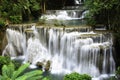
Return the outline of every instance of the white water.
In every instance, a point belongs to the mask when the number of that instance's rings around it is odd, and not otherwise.
[[[73,20],[80,19],[84,19],[86,15],[88,12],[89,11],[84,11],[83,13],[79,10],[74,11],[76,10],[53,10],[53,14],[51,10],[51,12],[48,11],[47,13],[49,13],[40,17],[42,18],[39,19],[44,19],[49,20],[53,19],[60,20]]]
[[[23,53],[23,56],[25,56],[24,62],[29,62],[33,65],[35,65],[38,61],[41,62],[45,62],[48,60],[50,60],[52,64],[51,65],[51,70],[50,70],[52,74],[60,74],[60,73],[64,74],[69,73],[74,71],[78,72],[82,74],[88,74],[92,76],[93,78],[93,80],[101,80],[102,75],[109,75],[114,74],[115,68],[115,63],[112,54],[112,37],[110,33],[109,36],[110,37],[106,37],[102,34],[97,35],[97,33],[91,32],[85,32],[73,31],[71,32],[67,30],[63,30],[58,28],[53,28],[49,29],[45,28],[44,29],[40,28],[36,29],[35,26],[31,28],[30,27],[32,36],[29,36],[27,40],[26,41],[27,34],[21,31],[11,30],[13,29],[7,29],[7,34],[8,44],[3,52],[3,55],[9,55],[12,57],[16,57],[20,55],[17,53]],[[89,35],[88,37],[84,37],[83,35]],[[94,35],[96,34],[96,36],[89,36],[91,35],[95,34]]]
[[[75,4],[79,5],[83,3],[84,3],[85,0],[75,0]]]

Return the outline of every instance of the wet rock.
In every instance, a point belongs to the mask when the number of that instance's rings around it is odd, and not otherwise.
[[[40,69],[42,69],[44,64],[42,63],[44,62],[37,62],[36,66],[37,65]]]
[[[45,65],[45,71],[49,71],[50,69],[51,61],[48,60]]]
[[[4,49],[8,42],[7,41],[6,35],[5,31],[1,31],[0,29],[0,54],[1,56]]]

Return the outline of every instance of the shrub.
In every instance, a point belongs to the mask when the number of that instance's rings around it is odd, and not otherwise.
[[[116,71],[116,75],[115,75],[117,79],[118,80],[120,80],[120,67],[118,67]]]
[[[7,65],[11,62],[10,57],[5,56],[7,57],[1,56],[0,57],[0,72],[3,65]]]
[[[11,60],[10,57],[6,56],[0,56],[0,73],[3,66],[4,65],[10,65],[8,64],[13,63],[15,65],[15,69],[16,69],[20,68],[18,67],[21,66],[21,63],[18,62],[14,60]]]
[[[85,74],[81,74],[74,72],[70,74],[66,74],[64,77],[64,80],[91,80],[91,77],[89,75]]]
[[[116,71],[117,72],[115,73],[120,75],[120,67],[118,67]]]
[[[5,26],[5,21],[2,19],[0,19],[0,27],[1,27]]]
[[[21,16],[11,16],[9,17],[11,22],[11,23],[18,24],[16,23],[21,23],[22,19]]]
[[[111,77],[110,80],[120,80],[120,67],[118,67],[115,73],[115,76]]]

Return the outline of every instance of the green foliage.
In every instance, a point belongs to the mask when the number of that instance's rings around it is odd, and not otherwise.
[[[115,73],[115,76],[111,77],[110,80],[119,80],[120,78],[120,67],[118,67]]]
[[[32,16],[33,14],[30,12],[39,11],[41,7],[40,4],[41,0],[1,0],[0,3],[0,17],[1,17],[10,21],[13,23],[20,23],[22,19],[21,18],[23,15],[23,13],[27,15],[28,15],[28,14]],[[29,15],[28,17],[30,17]]]
[[[22,64],[19,62],[15,60],[12,60],[12,62],[15,66],[15,70],[17,70]]]
[[[11,22],[16,24],[17,23],[21,23],[22,19],[21,16],[10,16],[10,20]]]
[[[4,27],[5,25],[5,21],[2,19],[0,19],[0,27]]]
[[[22,65],[18,62],[10,59],[10,57],[6,56],[0,56],[0,72],[4,64],[5,65],[10,65],[8,64],[13,63],[15,66],[15,70],[19,68],[19,66],[20,66]]]
[[[120,24],[120,22],[118,22],[120,19],[119,15],[120,17],[120,4],[119,6],[120,2],[119,0],[86,0],[85,2],[86,6],[89,11],[89,16],[86,17],[91,18],[89,21],[88,19],[89,23],[91,19],[92,20],[91,23],[92,24],[94,20],[96,22],[94,23],[103,24],[104,24],[108,26],[113,27],[117,24]]]
[[[40,4],[39,4],[41,0],[30,0],[29,3],[30,1],[30,6],[32,10],[32,11],[36,11],[41,9]]]
[[[116,71],[117,72],[115,73],[120,75],[120,67],[118,67]]]
[[[66,74],[64,77],[64,80],[91,80],[91,77],[89,75],[85,74],[81,74],[74,72],[70,74]]]
[[[9,65],[7,64],[11,63],[10,57],[5,56],[7,57],[1,56],[0,57],[0,71],[3,65]]]
[[[2,75],[0,75],[0,80],[37,80],[42,78],[41,73],[42,75],[42,71],[38,70],[30,71],[31,72],[22,73],[25,71],[29,65],[28,63],[21,66],[20,66],[18,70],[15,70],[15,67],[13,63],[8,64],[10,65],[4,65],[2,68]]]

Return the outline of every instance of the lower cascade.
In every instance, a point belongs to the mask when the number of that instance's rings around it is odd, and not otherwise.
[[[72,71],[77,72],[81,74],[88,74],[92,76],[93,78],[94,79],[103,75],[110,75],[114,74],[115,70],[115,64],[113,56],[113,45],[112,34],[108,32],[104,33],[99,33],[89,30],[91,29],[85,28],[67,28],[49,27],[37,27],[33,26],[30,28],[25,28],[17,30],[13,28],[8,28],[6,31],[6,35],[8,42],[3,52],[3,55],[8,55],[12,57],[10,58],[17,58],[21,56],[23,56],[24,62],[30,62],[32,66],[37,64],[37,62],[47,63],[45,62],[49,61],[51,62],[51,66],[50,70],[52,74],[60,74],[60,73],[64,74],[74,72]]]

